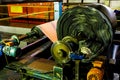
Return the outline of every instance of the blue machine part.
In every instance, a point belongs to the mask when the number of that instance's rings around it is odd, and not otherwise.
[[[73,53],[71,55],[70,53],[70,58],[73,60],[80,60],[84,59],[84,56],[82,55],[80,55]]]
[[[54,12],[55,10],[54,15],[54,20],[58,20],[59,18],[62,14],[62,2],[54,2]]]
[[[3,52],[2,53],[3,45],[0,45],[0,56],[2,56]]]
[[[115,10],[113,11],[117,14],[120,14],[120,10]]]
[[[4,53],[8,56],[14,57],[18,56],[21,52],[21,49],[17,46],[4,46],[2,52],[3,50],[3,54]]]

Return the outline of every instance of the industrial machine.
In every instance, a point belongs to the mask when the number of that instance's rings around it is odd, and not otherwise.
[[[90,5],[78,6],[65,10],[56,23],[56,25],[51,24],[54,23],[46,23],[48,27],[52,25],[55,31],[49,30],[50,31],[48,35],[46,35],[45,30],[41,25],[32,28],[31,32],[19,37],[15,36],[12,36],[11,39],[1,39],[0,46],[0,54],[1,56],[5,56],[7,63],[0,72],[0,76],[1,80],[114,80],[114,73],[117,73],[119,78],[120,71],[115,69],[117,69],[120,65],[119,64],[119,41],[116,37],[115,39],[116,34],[119,34],[116,30],[117,25],[116,16],[114,12],[108,7],[104,5],[98,4]],[[39,39],[23,48],[19,48],[20,41],[33,36],[37,37]],[[14,56],[14,59],[10,59],[13,58]],[[48,28],[51,29],[53,28]],[[54,36],[52,35],[55,34]],[[57,35],[57,40],[56,38]],[[10,58],[8,57],[11,56]]]

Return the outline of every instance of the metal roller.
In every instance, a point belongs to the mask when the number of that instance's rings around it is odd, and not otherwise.
[[[67,36],[70,36],[76,39],[77,43],[79,47],[75,50],[74,49],[73,53],[81,55],[85,55],[81,62],[83,62],[85,63],[90,61],[96,57],[104,51],[104,49],[108,48],[112,41],[113,37],[113,33],[112,26],[116,24],[112,24],[112,20],[110,20],[109,15],[107,16],[106,17],[107,13],[105,14],[102,12],[108,12],[105,10],[109,9],[104,6],[101,5],[103,10],[100,10],[97,8],[92,7],[88,6],[78,6],[68,9],[64,12],[63,13],[58,20],[57,25],[57,30],[56,28],[57,34],[57,36],[59,41],[64,41],[62,42],[70,44],[63,39]],[[55,58],[57,61],[59,57],[55,57]],[[59,50],[58,47],[57,48],[57,50]],[[71,47],[72,49],[75,47]],[[55,50],[56,48],[52,49]],[[55,45],[54,47],[56,47]],[[112,17],[113,19],[113,16]]]
[[[51,54],[52,52],[54,59],[55,57],[56,62],[60,64],[69,62],[70,60],[69,54],[70,54],[72,50],[71,51],[71,47],[67,45],[67,44],[62,41],[58,41],[54,43],[51,48]]]
[[[51,47],[51,52],[53,56],[54,59],[55,57],[56,62],[61,64],[66,63],[70,61],[70,54],[78,48],[77,39],[74,38],[70,36],[67,36],[63,38],[62,41],[58,41],[54,43]]]

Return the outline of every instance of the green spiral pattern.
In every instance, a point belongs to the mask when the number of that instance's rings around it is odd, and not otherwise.
[[[62,14],[58,20],[57,25],[57,34],[58,40],[62,40],[65,36],[70,36],[77,39],[79,41],[77,42],[84,40],[85,40],[85,44],[87,44],[87,46],[93,53],[93,55],[87,60],[90,60],[95,57],[100,53],[107,47],[108,47],[110,43],[111,44],[113,37],[113,35],[112,26],[110,22],[104,14],[98,10],[92,7],[84,6],[78,6],[71,8],[67,10]]]

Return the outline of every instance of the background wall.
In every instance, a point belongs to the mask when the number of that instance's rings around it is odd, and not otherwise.
[[[63,3],[81,3],[83,1],[83,3],[98,3],[98,2],[106,5],[112,8],[112,9],[116,9],[120,10],[120,0],[67,0],[63,0]]]

